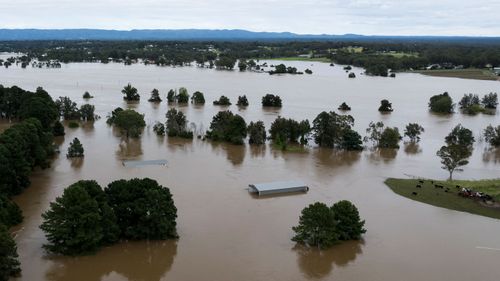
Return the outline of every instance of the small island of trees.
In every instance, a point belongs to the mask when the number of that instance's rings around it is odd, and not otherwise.
[[[282,107],[282,102],[281,98],[277,95],[270,94],[266,94],[266,95],[262,97],[262,106],[267,107]]]

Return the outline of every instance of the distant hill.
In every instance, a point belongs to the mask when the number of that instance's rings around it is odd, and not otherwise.
[[[0,41],[25,40],[222,40],[231,41],[254,40],[326,40],[349,41],[449,41],[460,42],[489,43],[493,42],[500,43],[500,37],[468,37],[424,36],[368,36],[353,34],[336,35],[322,34],[317,35],[311,34],[297,34],[289,32],[258,32],[236,29],[213,30],[209,29],[152,29],[130,30],[126,31],[120,30],[88,29],[0,29]]]

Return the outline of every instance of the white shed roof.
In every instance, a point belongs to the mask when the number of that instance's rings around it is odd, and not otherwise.
[[[294,180],[292,181],[280,181],[264,183],[250,184],[250,192],[255,192],[261,194],[283,193],[287,192],[291,192],[306,191],[309,189],[307,185],[301,181]]]

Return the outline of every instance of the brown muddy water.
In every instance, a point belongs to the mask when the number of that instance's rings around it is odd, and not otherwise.
[[[283,76],[233,71],[218,71],[193,67],[174,68],[137,65],[67,64],[60,69],[0,68],[0,83],[33,90],[38,86],[44,87],[53,97],[68,96],[82,105],[84,90],[96,97],[89,101],[103,119],[76,129],[66,129],[66,136],[60,140],[62,154],[55,159],[51,168],[33,173],[31,188],[15,199],[23,209],[25,220],[15,231],[23,271],[20,280],[198,280],[202,281],[263,280],[417,280],[494,281],[500,276],[500,222],[494,219],[433,207],[398,196],[382,183],[388,177],[404,177],[408,175],[445,179],[448,173],[442,169],[435,153],[452,127],[459,123],[473,130],[477,138],[488,124],[499,125],[499,116],[434,115],[427,111],[429,96],[448,91],[456,102],[465,93],[500,92],[500,82],[430,77],[413,74],[399,74],[396,79],[363,76],[360,69],[354,69],[357,79],[349,79],[340,66],[331,67],[323,63],[285,62],[301,69],[311,68],[314,75]],[[250,121],[263,120],[267,127],[278,115],[311,121],[322,110],[334,110],[344,101],[350,105],[356,121],[355,128],[362,134],[370,121],[379,121],[401,128],[409,122],[419,122],[426,130],[418,147],[402,145],[399,150],[369,151],[350,153],[310,147],[307,153],[284,153],[269,146],[257,147],[217,144],[198,140],[188,141],[158,137],[151,131],[154,121],[165,121],[166,101],[156,106],[146,101],[151,90],[158,87],[164,98],[169,88],[187,87],[190,93],[198,90],[205,93],[207,104],[201,107],[187,106],[181,108],[198,132],[206,130],[213,115],[226,107],[214,106],[210,103],[221,95],[227,95],[234,104],[238,95],[246,94],[251,105],[241,111],[234,105],[227,107]],[[63,189],[79,179],[95,179],[104,185],[118,178],[152,177],[171,189],[178,209],[178,241],[143,242],[123,243],[103,249],[95,255],[75,258],[49,256],[40,248],[46,240],[40,228],[41,214]],[[329,204],[343,199],[352,200],[358,207],[368,230],[363,241],[345,243],[324,251],[297,246],[290,239],[302,208],[318,200]],[[105,115],[117,106],[133,108],[144,114],[148,126],[140,140],[125,142],[105,124]],[[471,179],[500,177],[499,168],[500,154],[478,141],[469,165],[456,178]],[[311,188],[307,194],[256,199],[247,193],[246,187],[250,183],[289,179],[304,180]],[[86,157],[80,161],[65,159],[64,153],[74,136],[82,140]],[[141,103],[126,105],[119,90],[130,81],[142,95]],[[127,168],[121,164],[124,159],[168,159],[168,165]],[[259,100],[267,92],[282,96],[282,110],[263,110]],[[382,116],[377,109],[382,98],[390,99],[396,111]]]

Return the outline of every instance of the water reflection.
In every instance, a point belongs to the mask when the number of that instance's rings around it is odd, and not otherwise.
[[[178,137],[167,137],[167,147],[170,152],[183,151],[184,151],[188,150],[193,151],[193,140],[189,139],[186,139]]]
[[[372,152],[368,154],[368,157],[371,162],[376,163],[382,162],[387,163],[391,162],[396,158],[398,151],[398,149],[380,148],[378,148],[370,151]]]
[[[489,149],[485,149],[482,156],[483,160],[483,162],[487,163],[491,162],[495,164],[500,163],[500,149],[496,148],[491,148]]]
[[[349,151],[333,149],[323,148],[318,148],[313,150],[314,158],[317,159],[317,163],[321,166],[331,167],[344,166],[350,166],[359,160],[361,155],[361,151]]]
[[[364,245],[364,240],[358,241],[346,241],[329,249],[323,250],[315,248],[311,248],[298,244],[293,249],[297,254],[297,263],[304,276],[310,279],[320,279],[329,275],[335,265],[341,267],[345,266],[356,259],[357,256],[362,253],[362,248]]]
[[[131,281],[154,280],[160,280],[171,268],[175,257],[177,253],[177,241],[168,240],[170,241],[126,242],[101,250],[97,255],[78,257],[46,257],[54,263],[46,273],[46,279],[51,281],[68,280],[77,281],[81,280],[90,281],[96,281],[101,280],[113,273],[120,275]]]
[[[422,150],[419,145],[418,143],[411,142],[409,143],[405,143],[404,148],[405,153],[410,154],[408,155],[413,155],[418,154],[422,152]]]
[[[116,152],[117,159],[120,160],[137,157],[143,154],[142,146],[142,142],[141,139],[137,138],[127,138],[129,139],[125,139],[120,142],[118,150]]]
[[[89,137],[92,137],[94,134],[94,121],[89,121],[87,122],[83,122],[81,125],[82,130],[85,135]]]
[[[263,145],[249,145],[250,149],[250,154],[252,157],[253,158],[260,158],[265,156],[266,150],[266,146],[265,144]]]
[[[71,163],[71,167],[72,167],[77,170],[81,169],[81,168],[83,165],[84,161],[84,157],[77,157],[69,159],[70,163]]]
[[[226,157],[229,162],[235,166],[241,165],[243,162],[245,157],[246,151],[246,145],[234,145],[225,143],[217,142],[210,142],[210,144],[213,150],[216,154],[220,154],[221,151],[226,154]]]

